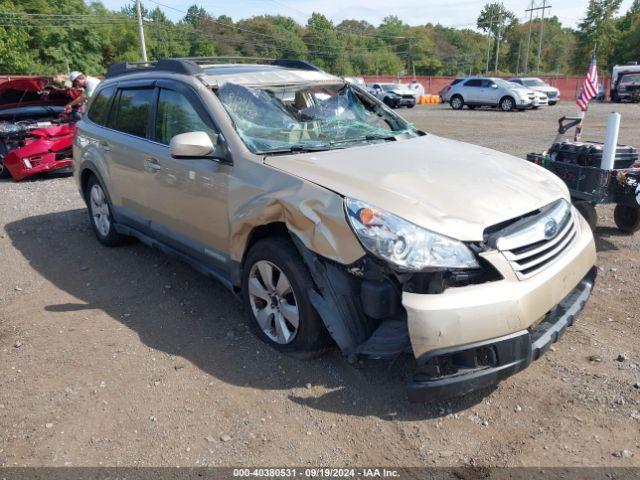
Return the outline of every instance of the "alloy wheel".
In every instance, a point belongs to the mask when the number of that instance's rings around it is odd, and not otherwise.
[[[99,233],[104,237],[105,237],[109,234],[111,223],[108,204],[106,197],[102,189],[99,185],[95,184],[92,188],[90,194],[91,213],[94,224]]]
[[[502,102],[502,110],[505,111],[510,111],[512,110],[514,105],[513,101],[509,98],[505,98]]]
[[[298,332],[300,315],[298,305],[290,282],[282,270],[272,263],[265,260],[260,260],[253,265],[249,273],[248,290],[251,307],[255,318],[260,328],[268,338],[276,343],[283,345],[291,343]]]

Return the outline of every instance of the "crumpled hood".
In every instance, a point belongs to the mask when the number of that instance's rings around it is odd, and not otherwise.
[[[569,199],[568,189],[559,178],[538,166],[516,157],[478,146],[430,135],[418,138],[322,152],[293,155],[264,157],[266,164],[307,180],[343,195],[360,200],[395,214],[424,228],[464,241],[481,241],[485,228],[530,212],[548,204],[561,197]]]
[[[12,108],[19,106],[46,105],[65,105],[76,97],[79,93],[74,90],[55,86],[51,80],[46,77],[23,77],[0,82],[0,110]]]

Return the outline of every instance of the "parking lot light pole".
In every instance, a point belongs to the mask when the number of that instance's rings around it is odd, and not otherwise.
[[[138,29],[140,40],[141,54],[143,62],[147,62],[147,56],[144,35],[143,25],[142,21],[141,6],[140,0],[136,0],[136,7],[137,15]]]

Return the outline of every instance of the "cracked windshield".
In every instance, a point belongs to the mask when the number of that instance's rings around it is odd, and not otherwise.
[[[231,83],[225,83],[218,89],[217,94],[230,116],[237,131],[249,149],[256,154],[290,153],[344,148],[351,145],[375,142],[393,141],[418,136],[419,132],[410,124],[390,112],[381,104],[371,99],[348,84],[270,87],[262,89],[251,88]]]

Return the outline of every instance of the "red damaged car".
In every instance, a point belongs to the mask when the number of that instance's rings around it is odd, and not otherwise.
[[[80,93],[74,89],[62,88],[54,85],[47,77],[32,77],[9,80],[0,84],[0,178],[12,178],[17,181],[41,173],[71,171],[72,165],[71,157],[73,136],[75,132],[74,119],[64,113],[64,106]]]

